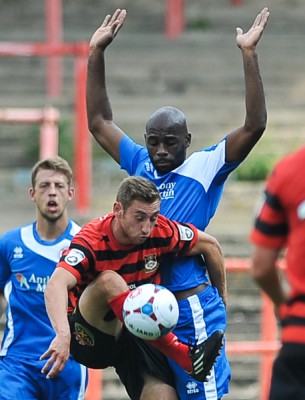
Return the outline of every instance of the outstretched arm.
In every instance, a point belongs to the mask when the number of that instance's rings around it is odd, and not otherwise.
[[[227,304],[227,291],[226,274],[223,255],[220,245],[216,238],[210,235],[205,232],[198,230],[198,240],[197,242],[191,251],[190,255],[202,254],[204,258],[210,279],[212,285],[218,289],[219,293],[222,298],[225,305]]]
[[[237,45],[241,50],[243,62],[245,83],[246,118],[243,126],[235,130],[228,136],[226,146],[226,161],[242,161],[249,153],[262,135],[266,127],[267,115],[265,101],[264,91],[260,73],[257,55],[256,51],[256,47],[262,35],[267,23],[270,14],[268,8],[264,8],[257,16],[252,26],[245,34],[241,28],[236,28],[236,39]]]
[[[126,10],[117,9],[113,15],[107,15],[102,24],[93,35],[90,41],[90,52],[88,62],[87,91],[87,114],[89,130],[103,149],[119,163],[120,159],[119,154],[119,146],[124,134],[119,127],[114,124],[111,106],[108,97],[106,88],[105,65],[104,53],[109,44],[111,44],[114,39],[123,25],[126,15]]]
[[[40,360],[48,359],[41,372],[46,374],[46,378],[52,378],[62,371],[70,355],[70,344],[71,334],[67,316],[68,302],[68,290],[75,286],[76,282],[76,278],[68,271],[60,267],[55,269],[47,285],[45,292],[45,297],[46,309],[53,328],[56,335],[46,352],[41,355]]]

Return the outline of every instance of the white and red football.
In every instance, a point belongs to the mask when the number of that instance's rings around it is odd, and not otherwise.
[[[131,291],[125,300],[123,307],[123,316],[125,325],[130,332],[141,339],[150,340],[154,340],[165,335],[174,329],[177,323],[179,315],[179,310],[177,301],[174,295],[167,289],[161,285],[151,284],[144,284]]]

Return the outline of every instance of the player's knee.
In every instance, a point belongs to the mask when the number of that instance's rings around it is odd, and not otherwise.
[[[141,395],[140,400],[155,400],[156,398],[159,400],[178,400],[178,397],[175,388],[164,382],[163,382],[157,378],[147,374],[145,374],[143,378],[144,378],[144,383],[143,390]]]
[[[106,270],[99,274],[99,276],[94,280],[93,285],[101,294],[101,292],[107,295],[108,294],[114,296],[128,290],[128,286],[124,280],[119,274],[114,271],[110,270]]]

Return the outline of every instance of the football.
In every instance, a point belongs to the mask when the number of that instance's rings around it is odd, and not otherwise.
[[[174,329],[177,323],[179,315],[179,310],[177,301],[174,295],[167,289],[161,285],[151,284],[144,284],[131,291],[125,300],[123,307],[123,316],[125,325],[130,332],[141,339],[150,340],[154,340],[165,335]]]

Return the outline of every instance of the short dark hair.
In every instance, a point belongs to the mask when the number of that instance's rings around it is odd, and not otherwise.
[[[132,176],[124,179],[121,183],[117,192],[116,201],[121,203],[124,211],[126,211],[133,201],[138,200],[150,204],[158,200],[161,201],[160,193],[154,183],[147,179],[140,177],[136,177]]]
[[[33,166],[32,170],[31,179],[32,187],[35,187],[36,177],[39,170],[52,170],[60,173],[66,176],[68,183],[69,186],[71,186],[73,177],[73,173],[71,168],[67,161],[61,157],[59,156],[54,156],[56,157],[52,157],[39,161]]]

